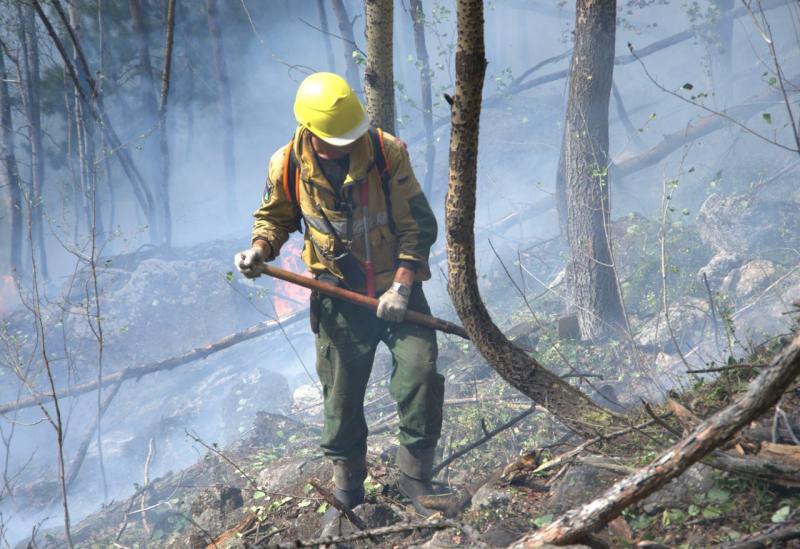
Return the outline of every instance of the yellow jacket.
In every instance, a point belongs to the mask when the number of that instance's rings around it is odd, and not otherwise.
[[[379,294],[390,286],[400,261],[416,263],[416,281],[429,280],[428,255],[437,234],[436,220],[413,172],[406,149],[396,138],[384,132],[384,149],[390,176],[388,202],[384,194],[380,176],[375,166],[372,140],[367,133],[357,140],[350,156],[348,173],[338,197],[317,163],[308,131],[299,126],[292,141],[300,172],[297,187],[297,200],[300,210],[286,194],[283,186],[285,159],[289,145],[280,148],[271,158],[265,192],[259,209],[254,212],[253,241],[262,239],[268,242],[276,254],[291,233],[299,228],[297,215],[302,214],[305,227],[305,239],[302,259],[313,274],[331,273],[352,289],[359,291],[365,290],[348,272],[356,260],[361,263],[366,260],[363,207],[360,201],[359,187],[366,181],[369,186],[368,225],[376,289]],[[331,226],[338,237],[332,235]]]

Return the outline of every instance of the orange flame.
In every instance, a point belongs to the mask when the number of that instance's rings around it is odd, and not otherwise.
[[[282,296],[274,298],[274,304],[278,317],[281,318],[292,314],[308,306],[309,297],[310,291],[297,285],[282,281],[277,281],[274,292],[275,296]],[[293,240],[286,243],[281,249],[280,264],[281,268],[297,273],[305,273],[306,269],[304,264],[301,259],[301,255],[302,247]]]

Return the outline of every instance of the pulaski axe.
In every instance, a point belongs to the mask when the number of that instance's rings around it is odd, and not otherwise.
[[[378,300],[374,298],[335,286],[301,275],[263,263],[256,266],[260,273],[309,289],[317,291],[323,294],[350,302],[362,307],[376,311],[378,306]],[[459,336],[465,339],[470,338],[462,326],[425,314],[411,310],[407,310],[404,321]]]

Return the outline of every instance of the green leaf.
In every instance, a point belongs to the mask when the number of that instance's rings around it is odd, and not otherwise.
[[[700,514],[700,510],[698,506],[693,504],[692,504],[688,507],[687,511],[688,515],[694,517]]]
[[[762,114],[762,119],[768,124],[772,124],[772,119],[771,114],[767,112]]]
[[[258,490],[259,491],[255,491],[253,495],[253,499],[256,500],[263,499],[266,495],[266,493],[262,491]]]
[[[692,90],[694,86],[693,85],[693,84],[686,82],[682,87],[683,89],[688,90]]]
[[[703,509],[702,514],[703,518],[708,519],[714,519],[719,518],[722,514],[721,510],[717,508],[713,507],[707,507]]]
[[[668,509],[663,512],[662,518],[662,522],[663,526],[667,526],[679,524],[683,523],[685,517],[685,513],[680,509]]]
[[[304,508],[309,506],[312,504],[312,500],[308,499],[305,499],[298,504],[298,508]]]
[[[772,515],[771,520],[774,523],[781,523],[785,521],[788,517],[791,511],[791,507],[789,505],[785,505],[779,509]]]
[[[542,528],[548,525],[552,522],[554,518],[552,514],[546,514],[538,517],[533,521],[534,525],[538,528]]]
[[[320,514],[324,514],[327,511],[328,507],[328,503],[323,501],[318,507],[315,511]]]
[[[228,271],[225,276],[227,281],[229,282],[232,281],[233,277],[233,273],[230,271]]]
[[[728,501],[730,498],[730,493],[725,490],[717,488],[713,488],[709,490],[707,495],[709,500],[722,503]]]

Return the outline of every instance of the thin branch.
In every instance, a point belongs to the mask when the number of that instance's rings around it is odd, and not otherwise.
[[[782,144],[759,133],[749,127],[745,124],[732,117],[723,111],[718,111],[710,108],[696,101],[687,98],[678,93],[668,89],[659,83],[651,74],[648,70],[645,64],[635,52],[631,43],[628,43],[628,47],[634,57],[640,64],[645,74],[652,84],[662,91],[682,101],[725,119],[739,127],[744,131],[768,143],[788,151],[796,153],[800,153],[800,148],[796,149]]]
[[[536,406],[531,406],[530,408],[519,414],[507,422],[492,430],[487,432],[479,439],[471,443],[452,453],[440,463],[434,467],[433,472],[434,477],[441,471],[450,465],[451,463],[465,455],[474,449],[482,445],[504,431],[512,427],[530,415],[536,410]]]

